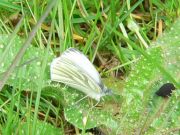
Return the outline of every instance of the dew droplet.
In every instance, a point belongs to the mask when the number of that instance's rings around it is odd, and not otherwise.
[[[2,44],[0,44],[0,48],[3,49],[4,47],[4,45]]]
[[[85,126],[87,122],[87,117],[85,117],[87,116],[83,117],[83,125]]]
[[[1,63],[1,66],[4,67],[4,63]]]
[[[42,62],[37,62],[37,65],[40,65],[41,63]]]

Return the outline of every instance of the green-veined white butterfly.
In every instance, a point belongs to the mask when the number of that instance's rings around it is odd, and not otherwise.
[[[76,49],[74,48],[70,48],[65,51],[65,53],[64,51],[60,57],[56,58],[52,61],[50,69],[51,71],[51,80],[63,83],[84,93],[88,96],[98,101],[99,101],[102,96],[113,93],[111,91],[111,90],[106,87],[103,83],[98,72],[85,55]]]

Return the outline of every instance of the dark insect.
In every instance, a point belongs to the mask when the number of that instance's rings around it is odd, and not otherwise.
[[[100,128],[96,127],[91,129],[86,130],[87,134],[89,132],[93,134],[94,135],[106,135]]]
[[[165,85],[164,83],[156,93],[158,96],[165,97],[171,96],[172,90],[175,90],[175,86],[171,83],[165,83]]]

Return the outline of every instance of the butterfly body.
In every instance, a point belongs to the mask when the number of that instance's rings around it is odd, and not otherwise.
[[[111,93],[111,90],[107,89],[107,87],[103,84],[99,74],[95,68],[88,59],[85,55],[76,49],[72,48],[69,48],[59,57],[53,60],[53,61],[51,64],[51,80],[63,83],[84,93],[88,96],[99,101],[101,97],[110,93]]]

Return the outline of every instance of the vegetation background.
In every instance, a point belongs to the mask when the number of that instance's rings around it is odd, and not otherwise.
[[[180,52],[180,0],[101,0],[97,1],[81,0],[34,0],[30,1],[24,0],[1,0],[0,3],[0,105],[0,133],[5,135],[14,134],[25,134],[29,135],[34,134],[48,134],[52,135],[67,134],[108,134],[112,135],[129,134],[180,134],[180,94],[179,90],[180,86]],[[104,83],[112,89],[114,94],[110,96],[106,96],[96,107],[91,108],[96,102],[88,98],[73,106],[73,104],[86,95],[78,91],[67,87],[65,85],[50,81],[50,71],[49,66],[52,60],[59,55],[69,47],[75,47],[84,53],[94,65],[102,76]],[[169,98],[158,97],[155,93],[162,85],[169,82],[173,83],[176,89]]]

